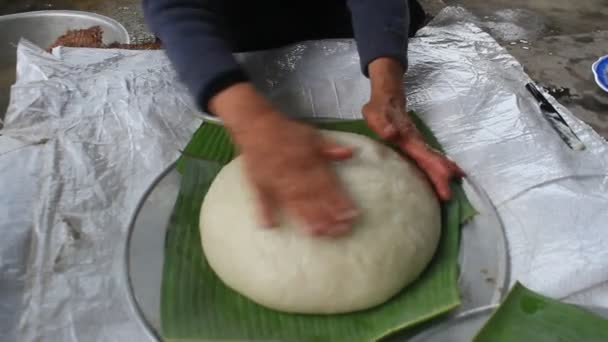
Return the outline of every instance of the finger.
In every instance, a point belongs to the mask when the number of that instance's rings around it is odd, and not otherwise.
[[[450,181],[449,177],[445,171],[437,171],[433,172],[430,172],[428,175],[433,185],[438,196],[441,200],[446,201],[450,199],[451,197]]]
[[[430,159],[427,156],[419,159],[414,159],[418,166],[428,178],[432,184],[438,197],[442,200],[449,200],[451,197],[451,192],[450,183],[453,173],[449,164],[441,161]]]
[[[417,129],[416,127],[409,117],[407,117],[407,114],[403,113],[392,118],[394,125],[398,133],[399,138],[404,141],[409,141],[413,138],[419,137],[421,139],[423,138],[417,134]],[[426,142],[422,141],[426,146]]]
[[[294,202],[288,204],[289,210],[301,221],[306,232],[315,235],[325,235],[332,225],[332,219],[328,212],[321,207],[312,197],[311,199]]]
[[[328,227],[322,233],[325,235],[335,237],[341,236],[351,231],[352,225],[355,219],[359,215],[358,211],[350,207],[346,207],[341,208],[340,205],[336,205],[336,203],[332,203],[331,206],[325,207],[332,219],[332,224]]]
[[[429,154],[429,150],[428,146],[424,140],[421,140],[416,137],[400,135],[395,142],[399,147],[400,150],[405,153],[412,158],[416,160],[427,157]]]
[[[312,230],[313,234],[318,235],[334,237],[342,236],[350,231],[353,219],[359,214],[357,212],[349,207],[343,207],[334,200],[332,200],[332,195],[324,196],[317,201],[318,208],[316,210],[323,212],[323,216],[326,221],[321,224],[316,224],[312,226]],[[348,201],[347,198],[342,200]]]
[[[321,152],[324,158],[331,160],[343,160],[351,158],[353,154],[353,149],[350,147],[341,145],[335,142],[328,139],[323,139],[321,147]]]
[[[319,211],[320,210],[324,211],[324,216],[329,218],[328,224],[318,225],[313,229],[313,233],[317,235],[333,237],[337,237],[345,234],[351,230],[350,219],[346,220],[344,217],[340,220],[336,219],[333,212],[334,209],[326,204],[321,203],[317,203],[320,205]]]
[[[311,170],[309,174],[310,178],[305,194],[302,194],[299,200],[293,204],[295,213],[304,221],[307,231],[315,235],[334,236],[338,236],[350,231],[351,223],[358,214],[350,198],[340,186],[337,178],[331,169],[327,166]]]
[[[398,131],[396,127],[391,123],[390,119],[383,112],[364,110],[364,113],[366,113],[365,118],[370,128],[383,139],[387,140],[394,139],[398,135]]]
[[[344,235],[351,231],[351,226],[346,224],[337,224],[333,226],[328,230],[325,233],[326,236],[333,237],[339,237]]]
[[[319,173],[320,169],[316,167],[308,173],[307,185],[301,184],[290,193],[286,195],[283,199],[284,204],[289,213],[299,221],[306,232],[312,235],[324,235],[333,223],[332,217],[327,210],[323,207],[322,202],[318,199],[323,199],[326,189],[319,187],[319,176],[323,175]]]
[[[461,178],[466,177],[466,173],[454,162],[451,162],[450,167],[451,169],[458,178]]]
[[[257,193],[258,204],[258,208],[260,223],[266,228],[272,228],[277,225],[275,213],[277,208],[275,202],[271,196],[265,191],[259,190]]]
[[[341,223],[350,224],[359,216],[359,212],[352,201],[349,197],[340,187],[334,190],[329,194],[326,200],[326,207],[329,208],[330,213],[335,223]]]
[[[323,207],[327,210],[332,219],[332,225],[325,233],[331,236],[338,236],[350,231],[353,222],[358,217],[359,213],[350,197],[341,185],[336,177],[334,176],[327,178],[327,183],[323,184],[320,184],[320,188],[326,189],[326,195],[318,199]]]

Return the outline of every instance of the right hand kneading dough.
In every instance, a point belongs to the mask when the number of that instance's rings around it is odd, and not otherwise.
[[[212,184],[203,202],[200,219],[202,245],[208,263],[226,285],[263,306],[286,312],[326,314],[349,312],[369,308],[385,302],[417,278],[433,257],[440,237],[441,222],[440,207],[432,188],[413,164],[404,160],[393,150],[364,136],[349,133],[323,132],[328,138],[355,149],[351,159],[334,163],[334,168],[361,213],[351,232],[337,238],[310,236],[290,217],[282,216],[279,227],[265,228],[259,225],[255,195],[242,170],[240,157],[235,159],[224,167]]]

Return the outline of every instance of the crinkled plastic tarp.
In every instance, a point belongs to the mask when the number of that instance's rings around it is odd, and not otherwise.
[[[0,208],[9,214],[0,216],[2,277],[11,277],[2,281],[2,341],[30,341],[141,341],[143,334],[127,304],[121,277],[123,243],[129,220],[137,203],[152,180],[174,160],[200,123],[193,115],[194,110],[184,89],[176,81],[168,61],[159,54],[152,56],[143,53],[113,52],[100,58],[90,49],[91,63],[83,67],[58,59],[27,43],[18,46],[18,83],[12,88],[11,101],[0,143],[0,190]],[[24,302],[20,319],[13,314],[19,313],[19,292],[23,292]],[[5,293],[4,284],[12,290]]]
[[[162,52],[77,49],[56,49],[53,57],[24,42],[19,46],[18,84],[13,87],[11,104],[0,139],[1,207],[8,215],[0,215],[2,288],[1,332],[10,341],[16,332],[22,341],[139,341],[147,338],[128,302],[123,276],[124,260],[121,254],[130,217],[144,191],[159,173],[173,161],[199,123],[193,116],[194,108]],[[608,306],[608,233],[604,226],[608,219],[608,154],[606,141],[550,98],[586,146],[585,151],[571,151],[557,136],[523,86],[530,80],[516,61],[488,35],[467,20],[468,14],[457,8],[447,8],[410,43],[410,65],[406,80],[409,107],[423,115],[447,150],[478,184],[482,185],[496,205],[506,228],[511,256],[511,278],[554,297]],[[238,56],[264,91],[293,116],[357,117],[369,94],[368,82],[360,73],[355,45],[350,40],[301,43],[284,49]],[[16,298],[23,294],[23,306]]]

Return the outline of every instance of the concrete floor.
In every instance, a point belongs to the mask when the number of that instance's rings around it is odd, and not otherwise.
[[[520,61],[531,78],[547,88],[553,89],[555,97],[578,117],[589,124],[604,137],[608,139],[608,93],[602,91],[594,82],[591,66],[599,57],[608,54],[608,0],[600,0],[444,0],[449,5],[460,5],[474,13],[479,19],[478,24],[490,33]]]
[[[434,14],[447,5],[461,5],[477,16],[478,20],[477,24],[485,29],[513,54],[524,66],[529,75],[540,84],[554,90],[556,97],[576,115],[596,129],[599,133],[608,139],[608,94],[600,90],[595,84],[590,69],[593,62],[599,57],[608,53],[608,0],[420,0],[429,13]],[[122,23],[136,40],[149,38],[150,34],[145,27],[139,0],[0,0],[0,14],[5,14],[25,11],[49,9],[69,9],[91,11],[112,17]]]

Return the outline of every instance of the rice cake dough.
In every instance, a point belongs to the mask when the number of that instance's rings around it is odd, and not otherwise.
[[[441,226],[440,206],[433,190],[414,164],[403,159],[395,151],[362,135],[337,132],[323,132],[328,138],[355,149],[351,159],[334,163],[334,168],[343,184],[357,205],[361,213],[350,234],[336,238],[312,236],[307,234],[297,220],[282,214],[279,227],[265,228],[259,225],[256,200],[252,187],[244,177],[240,156],[224,167],[213,182],[202,205],[200,224],[202,246],[209,265],[226,285],[259,304],[277,310],[295,313],[326,314],[349,312],[369,308],[385,302],[417,278],[431,260],[439,242]]]

